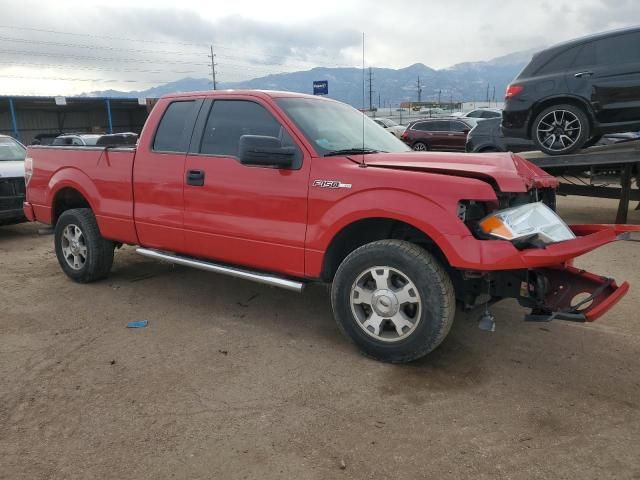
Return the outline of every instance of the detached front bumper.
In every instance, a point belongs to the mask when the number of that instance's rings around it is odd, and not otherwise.
[[[599,225],[575,225],[569,226],[577,238],[548,245],[543,248],[529,248],[518,251],[509,241],[489,240],[482,242],[481,258],[484,268],[478,268],[479,272],[491,279],[491,295],[494,300],[505,298],[517,298],[520,304],[531,309],[531,313],[524,318],[530,321],[547,321],[559,319],[583,322],[596,320],[614,306],[629,291],[629,285],[626,281],[619,285],[612,279],[573,267],[573,259],[588,252],[615,241],[629,239],[632,232],[640,232],[640,226],[630,225]]]
[[[565,264],[562,268],[540,270],[535,272],[542,289],[538,292],[527,292],[538,298],[533,301],[529,300],[521,303],[532,308],[532,313],[525,316],[525,320],[532,321],[549,321],[557,319],[581,322],[593,321],[597,319],[613,307],[627,292],[630,286],[626,281],[619,285],[612,279],[581,270]]]

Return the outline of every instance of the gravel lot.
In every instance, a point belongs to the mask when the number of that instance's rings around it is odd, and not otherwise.
[[[38,225],[28,224],[0,229],[0,479],[129,479],[194,478],[307,479],[461,479],[527,478],[560,479],[640,478],[640,244],[620,241],[579,259],[577,265],[633,283],[630,293],[612,312],[593,324],[532,324],[521,321],[524,311],[514,302],[504,302],[493,309],[498,319],[496,333],[482,332],[465,315],[458,315],[450,336],[436,352],[416,363],[398,367],[365,359],[339,333],[331,316],[328,289],[315,285],[300,295],[243,281],[146,260],[127,247],[117,253],[113,273],[109,280],[90,285],[75,285],[61,273],[52,250],[52,236],[37,234]],[[560,199],[560,212],[572,222],[611,222],[615,215],[615,202],[572,197]],[[126,329],[127,321],[149,319],[147,329]],[[630,222],[640,223],[640,211],[631,211]]]

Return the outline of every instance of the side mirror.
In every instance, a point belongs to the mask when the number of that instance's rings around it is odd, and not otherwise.
[[[239,143],[239,158],[241,163],[248,165],[271,166],[280,168],[291,167],[295,157],[296,151],[295,147],[284,147],[279,139],[275,137],[255,135],[241,135]]]
[[[467,135],[470,131],[470,129],[463,129],[462,132],[463,134]]]

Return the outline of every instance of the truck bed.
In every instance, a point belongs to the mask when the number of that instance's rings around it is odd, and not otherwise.
[[[95,213],[102,235],[107,238],[136,243],[137,239],[133,221],[133,203],[132,172],[136,149],[132,147],[82,147],[30,146],[27,152],[27,157],[32,159],[34,172],[30,182],[27,201],[31,204],[39,221],[52,224],[57,216],[55,199],[67,183],[81,189],[85,199],[94,204],[88,205]],[[63,193],[57,197],[65,201],[73,201],[73,198],[66,198]],[[49,186],[56,185],[55,191]]]

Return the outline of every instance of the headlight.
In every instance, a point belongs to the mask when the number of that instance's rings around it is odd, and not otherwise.
[[[536,237],[546,244],[569,240],[575,238],[574,234],[560,217],[542,202],[523,205],[495,212],[480,221],[479,226],[484,233],[498,238],[512,241],[527,238]]]

